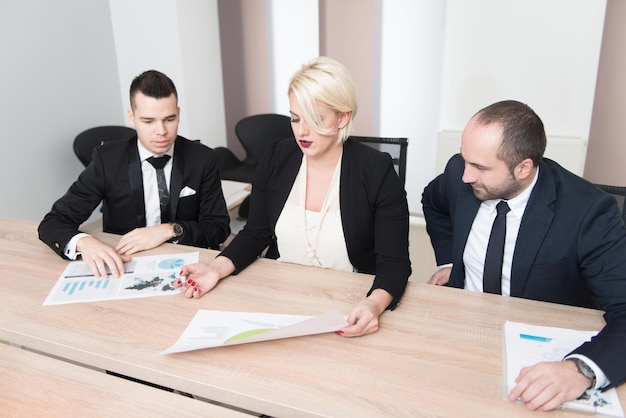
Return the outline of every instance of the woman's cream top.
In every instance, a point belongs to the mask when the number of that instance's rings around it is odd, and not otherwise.
[[[342,225],[339,198],[339,191],[341,164],[341,157],[336,167],[320,212],[305,211],[306,189],[307,157],[304,156],[297,176],[288,198],[276,224],[275,231],[280,256],[278,260],[285,262],[350,271],[354,270],[349,260]]]

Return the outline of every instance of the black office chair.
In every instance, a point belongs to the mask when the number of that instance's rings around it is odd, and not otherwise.
[[[91,162],[93,149],[96,147],[101,145],[106,142],[119,139],[128,138],[135,135],[135,130],[131,127],[110,125],[111,126],[101,126],[88,129],[82,132],[75,137],[73,144],[73,148],[74,152],[82,164],[86,167]]]
[[[221,180],[230,180],[248,183],[252,182],[254,172],[268,146],[275,140],[293,137],[290,117],[278,114],[260,114],[246,117],[240,120],[235,127],[235,132],[246,153],[245,160],[239,160],[230,149],[223,147],[215,147],[215,151]],[[239,217],[246,219],[250,200],[246,198],[239,207]]]
[[[626,198],[626,187],[606,185],[600,184],[596,184],[597,187],[609,194],[613,195],[617,202],[618,206],[622,213],[622,218],[626,224],[626,206],[625,202]]]
[[[392,157],[394,166],[403,186],[405,185],[408,141],[408,138],[392,138],[378,137],[356,136],[351,136],[351,138],[359,142],[361,142],[378,150],[384,152],[386,152]]]
[[[226,147],[215,147],[221,179],[251,183],[255,169],[268,146],[276,139],[291,138],[293,135],[289,116],[274,114],[260,114],[243,118],[235,125],[235,132],[246,153],[245,160],[240,160]]]

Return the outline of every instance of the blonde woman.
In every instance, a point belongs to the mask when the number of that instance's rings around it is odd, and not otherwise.
[[[255,173],[250,201],[250,213],[245,227],[216,259],[210,263],[184,266],[181,273],[186,276],[186,281],[178,283],[187,297],[199,297],[214,288],[218,281],[247,267],[268,247],[266,256],[280,261],[320,267],[373,274],[375,278],[368,294],[352,308],[348,316],[348,326],[337,333],[348,337],[365,335],[377,331],[379,316],[387,309],[393,309],[401,298],[411,271],[408,250],[408,207],[405,193],[389,156],[349,139],[349,133],[358,107],[356,93],[351,77],[343,65],[328,57],[319,57],[304,65],[291,79],[288,91],[294,138],[277,141],[270,146]]]

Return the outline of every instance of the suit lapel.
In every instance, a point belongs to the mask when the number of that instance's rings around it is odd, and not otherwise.
[[[135,141],[130,141],[128,156],[128,174],[131,199],[134,203],[135,210],[136,224],[145,226],[146,224],[144,199],[143,180],[141,167],[141,163],[137,146],[137,139],[135,136]]]
[[[177,137],[174,147],[174,156],[170,180],[170,198],[169,202],[170,212],[170,217],[172,221],[176,219],[178,202],[183,181],[183,168],[185,167],[184,160],[185,160],[183,140],[179,137]]]
[[[510,296],[522,296],[526,286],[531,268],[554,217],[554,211],[550,208],[556,197],[556,187],[554,178],[550,169],[545,163],[541,163],[538,180],[532,192],[528,202],[520,225],[512,263]]]
[[[453,229],[454,233],[453,242],[456,248],[453,248],[453,271],[450,278],[450,285],[459,288],[463,288],[465,283],[465,268],[463,262],[463,254],[472,225],[477,212],[481,204],[480,200],[476,198],[470,188],[463,191],[456,204]]]

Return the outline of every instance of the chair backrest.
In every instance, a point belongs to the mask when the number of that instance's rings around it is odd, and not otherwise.
[[[407,155],[408,139],[404,137],[395,138],[356,136],[351,136],[352,139],[363,143],[380,151],[388,153],[392,157],[394,166],[403,186],[405,185],[406,173],[406,163]]]
[[[111,125],[113,126],[101,126],[88,129],[77,135],[73,143],[73,148],[74,152],[78,158],[85,167],[91,162],[93,149],[96,147],[101,145],[106,142],[119,139],[128,138],[135,135],[135,130],[129,127]]]
[[[626,206],[625,202],[626,198],[626,187],[606,185],[600,184],[596,184],[597,187],[609,194],[613,195],[617,201],[620,210],[622,214],[622,218],[626,224]]]
[[[246,117],[240,120],[235,126],[235,132],[239,140],[246,152],[245,164],[256,166],[259,162],[269,144],[278,139],[293,138],[293,132],[291,128],[291,118],[287,116],[278,114],[260,114]]]

